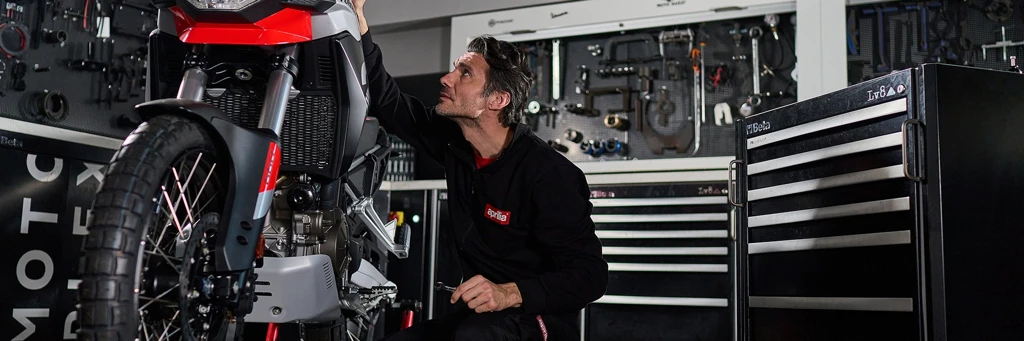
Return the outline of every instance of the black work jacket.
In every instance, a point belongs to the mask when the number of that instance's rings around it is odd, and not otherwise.
[[[445,169],[452,232],[466,279],[479,274],[497,284],[516,282],[522,297],[522,309],[529,314],[550,314],[565,318],[575,317],[582,308],[604,295],[608,280],[608,266],[602,255],[602,246],[595,232],[595,225],[591,218],[590,190],[584,175],[578,167],[539,138],[524,124],[515,125],[512,141],[491,164],[477,169],[473,150],[454,121],[436,114],[434,108],[425,106],[415,98],[404,94],[384,68],[380,49],[367,34],[362,38],[371,100],[370,110],[387,130],[438,161]]]

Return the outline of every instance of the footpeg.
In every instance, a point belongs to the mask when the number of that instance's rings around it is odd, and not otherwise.
[[[409,226],[404,224],[396,229],[397,221],[393,220],[385,224],[381,220],[374,207],[372,199],[368,197],[361,200],[354,205],[353,209],[357,216],[373,233],[385,249],[392,253],[397,257],[401,259],[407,258],[411,236],[410,230]]]

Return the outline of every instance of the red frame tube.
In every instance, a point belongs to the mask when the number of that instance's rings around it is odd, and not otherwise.
[[[268,325],[266,337],[266,341],[277,341],[278,333],[278,325],[275,323],[270,322],[272,323],[268,323]]]
[[[415,312],[411,309],[403,311],[403,318],[401,326],[401,329],[405,329],[411,327],[413,323]]]

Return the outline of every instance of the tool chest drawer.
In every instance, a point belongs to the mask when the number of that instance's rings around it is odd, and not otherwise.
[[[739,189],[731,199],[740,207],[737,267],[746,319],[742,319],[748,340],[839,339],[893,339],[893,334],[916,338],[918,327],[914,312],[919,287],[914,208],[921,203],[914,178],[918,173],[913,152],[918,147],[910,126],[917,125],[911,88],[911,72],[894,73],[841,91],[746,118],[738,128],[738,160],[733,164]],[[877,334],[883,325],[888,333]],[[788,332],[785,326],[799,326]]]
[[[593,219],[603,246],[604,257],[609,264],[609,284],[605,296],[584,310],[584,340],[659,339],[708,340],[731,340],[731,314],[729,309],[732,290],[729,261],[728,204],[725,195],[727,185],[723,182],[635,185],[592,186]]]

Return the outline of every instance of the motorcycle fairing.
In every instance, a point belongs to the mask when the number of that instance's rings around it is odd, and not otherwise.
[[[310,12],[296,9],[284,8],[254,23],[225,23],[197,21],[187,14],[179,7],[173,7],[167,10],[174,15],[176,33],[182,42],[193,44],[250,45],[273,45],[306,42],[312,40],[312,30],[310,16]]]
[[[144,121],[160,115],[177,115],[198,122],[206,128],[213,141],[222,160],[230,160],[230,164],[224,164],[229,175],[224,212],[230,212],[230,216],[221,222],[216,240],[215,268],[219,272],[234,272],[252,268],[260,233],[269,207],[270,200],[261,201],[261,192],[272,195],[280,162],[280,141],[271,131],[241,128],[235,124],[219,109],[203,102],[180,99],[159,99],[136,105],[136,111]],[[265,190],[269,180],[269,190]]]
[[[349,1],[319,0],[314,2],[294,0],[262,0],[240,10],[218,10],[198,9],[187,0],[163,0],[159,6],[158,27],[160,31],[177,36],[183,42],[191,44],[216,44],[262,46],[307,42],[337,35],[346,32],[359,32],[358,21]],[[356,34],[355,39],[360,42],[361,38]]]

